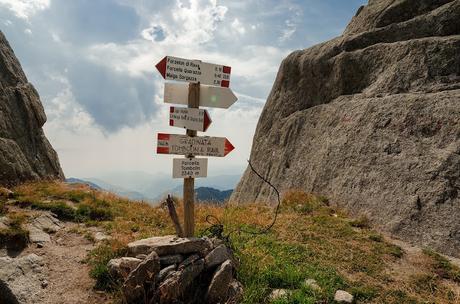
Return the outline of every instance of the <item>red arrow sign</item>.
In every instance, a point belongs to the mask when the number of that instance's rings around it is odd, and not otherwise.
[[[174,107],[170,107],[170,126],[174,126],[203,132],[207,130],[207,129],[211,123],[211,120],[207,111],[203,109],[189,108]]]
[[[230,81],[231,68],[232,67],[203,62],[198,60],[192,60],[169,56],[165,56],[160,62],[156,64],[156,67],[164,79],[196,83],[197,82],[207,85],[226,87],[229,87]]]
[[[211,137],[207,136],[203,137],[198,136],[196,137],[190,137],[185,135],[158,133],[157,154],[162,154],[196,155],[209,156],[224,157],[234,149],[234,147],[226,138],[218,137]]]

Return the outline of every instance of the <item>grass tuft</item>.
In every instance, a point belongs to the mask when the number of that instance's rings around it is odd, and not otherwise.
[[[26,219],[26,216],[21,213],[16,212],[8,214],[9,220],[9,229],[0,229],[0,248],[22,249],[26,247],[29,241],[29,231],[22,228],[22,226]]]
[[[361,216],[361,217],[355,220],[352,220],[350,223],[351,226],[356,228],[367,229],[371,228],[370,221],[366,216]]]
[[[112,241],[108,244],[103,244],[99,246],[90,252],[88,258],[87,262],[91,268],[90,273],[91,277],[96,280],[95,288],[99,290],[111,291],[115,291],[119,289],[121,285],[121,282],[111,276],[108,270],[107,263],[112,259],[124,256],[127,252],[127,249],[120,243],[116,241]]]
[[[446,279],[451,280],[455,282],[460,283],[460,268],[452,264],[448,259],[433,251],[428,249],[424,249],[423,252],[426,255],[432,258],[433,262],[433,271],[440,277]]]

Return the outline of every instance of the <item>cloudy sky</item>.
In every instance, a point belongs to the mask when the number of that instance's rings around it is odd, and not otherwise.
[[[172,156],[155,154],[156,132],[174,132],[182,134],[183,130],[168,126],[168,104],[163,103],[163,80],[154,65],[166,55],[202,60],[232,66],[231,88],[240,99],[229,110],[215,109],[210,111],[213,122],[205,135],[227,137],[237,148],[225,158],[209,159],[209,174],[239,174],[245,168],[258,118],[272,85],[281,60],[293,50],[305,48],[339,35],[364,0],[230,0],[226,1],[206,0],[0,0],[0,26],[21,62],[28,77],[40,93],[48,118],[45,128],[46,135],[58,153],[66,176],[83,177],[96,176],[113,171],[171,172]]]

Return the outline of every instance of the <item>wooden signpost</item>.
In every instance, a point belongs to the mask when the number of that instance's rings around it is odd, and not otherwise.
[[[226,108],[230,107],[237,99],[229,88],[231,68],[227,66],[213,64],[196,60],[192,60],[169,56],[165,56],[156,66],[164,79],[188,82],[188,86],[178,83],[165,83],[165,103],[187,104],[188,108],[170,107],[170,126],[186,128],[186,135],[158,133],[157,154],[175,154],[184,155],[185,159],[173,159],[173,178],[184,178],[183,196],[184,206],[184,223],[183,236],[190,237],[194,235],[194,178],[207,176],[207,158],[195,158],[195,155],[224,157],[235,148],[226,138],[220,137],[197,136],[197,131],[206,131],[211,122],[208,111],[199,109],[199,106]],[[176,216],[172,218],[178,234],[182,234],[182,230]],[[172,205],[169,201],[168,206],[171,212]]]

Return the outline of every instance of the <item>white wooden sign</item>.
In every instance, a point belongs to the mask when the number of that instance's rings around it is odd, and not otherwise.
[[[207,130],[207,129],[211,123],[211,120],[207,111],[203,109],[192,108],[170,107],[170,126],[179,127],[203,132]]]
[[[224,157],[234,149],[234,147],[226,138],[220,137],[199,136],[191,137],[186,135],[172,134],[158,133],[157,152],[159,154],[197,155],[206,156]]]
[[[217,108],[221,108],[228,109],[231,105],[237,101],[237,97],[234,94],[231,89],[227,88],[217,87],[205,85],[200,85],[199,106]],[[164,92],[164,103],[180,104],[187,105],[188,103],[188,84],[178,83],[165,83]]]
[[[194,178],[207,177],[207,169],[208,159],[204,158],[173,158],[173,178]]]
[[[204,84],[222,87],[229,87],[230,81],[231,68],[232,67],[203,62],[199,60],[193,60],[169,56],[165,56],[156,66],[156,67],[163,77],[163,79],[197,83],[195,82],[199,82]]]

